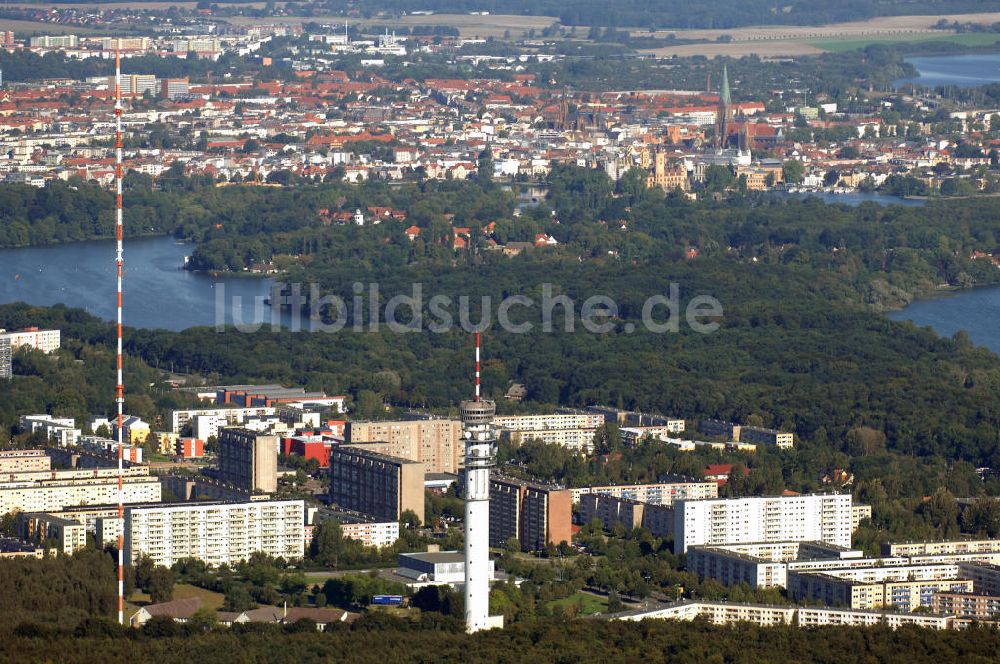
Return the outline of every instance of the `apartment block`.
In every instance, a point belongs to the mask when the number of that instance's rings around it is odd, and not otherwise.
[[[158,565],[169,567],[183,558],[195,558],[214,566],[247,560],[255,551],[293,561],[304,556],[304,502],[296,500],[281,501],[257,501],[234,503],[173,503],[127,507],[125,514],[125,559],[133,564],[140,555],[147,555]]]
[[[790,449],[794,447],[794,433],[782,432],[776,430],[750,426],[743,426],[740,430],[739,437],[739,441],[776,447],[779,449]]]
[[[693,546],[688,549],[687,570],[698,573],[702,578],[714,579],[725,585],[734,585],[745,582],[754,588],[786,587],[788,571],[813,572],[833,571],[864,567],[904,566],[910,563],[906,559],[866,559],[861,552],[819,542],[776,542],[772,543],[755,543],[714,547],[708,546]]]
[[[699,428],[700,432],[705,435],[723,437],[728,440],[737,441],[741,440],[741,426],[731,422],[714,419],[707,419],[701,421]]]
[[[75,420],[71,418],[59,418],[44,414],[21,416],[19,423],[21,430],[35,433],[39,432],[43,433],[48,441],[62,447],[76,446],[82,434],[81,430],[75,427]]]
[[[581,497],[580,506],[580,517],[582,522],[587,523],[597,518],[606,530],[610,530],[615,524],[620,524],[629,529],[645,528],[658,537],[668,537],[672,535],[674,511],[670,506],[650,504],[603,494],[586,494]]]
[[[464,446],[461,441],[461,421],[444,419],[417,419],[410,420],[375,422],[349,422],[346,429],[347,444],[382,454],[421,462],[426,473],[457,473],[464,463]]]
[[[616,615],[613,619],[637,621],[654,618],[690,621],[700,617],[715,625],[724,625],[747,622],[760,626],[789,625],[797,623],[801,627],[813,627],[831,625],[867,627],[883,625],[895,630],[904,625],[940,630],[957,628],[954,617],[919,613],[905,613],[855,610],[838,608],[795,606],[776,606],[702,601],[690,602],[684,601],[651,610],[635,610]]]
[[[35,48],[76,48],[79,44],[79,38],[75,35],[43,35],[30,38],[29,43],[30,47]]]
[[[1000,539],[985,539],[983,540],[961,540],[891,543],[882,546],[882,555],[894,557],[948,554],[985,553],[1000,552]]]
[[[0,336],[0,380],[7,379],[11,379],[13,375],[12,366],[12,351],[9,339]]]
[[[494,424],[499,431],[501,438],[517,443],[528,440],[539,440],[545,443],[557,445],[586,453],[592,450],[594,437],[598,427],[605,423],[602,415],[590,413],[554,413],[539,415],[518,415],[498,416],[494,418]]]
[[[419,461],[381,454],[348,446],[340,446],[331,448],[329,460],[330,485],[329,496],[331,504],[379,519],[398,522],[404,510],[412,510],[422,521],[424,518],[424,468]]]
[[[9,340],[11,351],[14,352],[25,346],[47,353],[51,353],[60,348],[61,342],[61,330],[44,330],[34,327],[29,327],[21,331],[9,332],[0,328],[0,337]]]
[[[241,425],[248,417],[257,416],[274,416],[278,410],[274,407],[258,407],[244,408],[227,407],[223,408],[189,409],[175,410],[171,412],[171,432],[178,435],[187,424],[194,426],[194,420],[198,417],[211,417],[217,421],[216,428]]]
[[[932,578],[907,577],[897,580],[866,580],[862,574],[859,579],[844,574],[788,572],[788,590],[790,597],[796,600],[818,600],[830,605],[848,606],[853,609],[874,609],[888,607],[901,611],[912,611],[920,607],[932,607],[934,594],[938,592],[973,592],[973,580],[956,578],[957,570],[950,570],[951,566],[940,566],[941,571],[925,574]],[[894,571],[907,572],[907,568],[898,568]],[[937,573],[946,578],[933,578]]]
[[[1000,616],[1000,596],[960,592],[946,592],[934,592],[931,603],[931,609],[933,613],[955,615],[961,618],[971,618],[977,620],[997,620]]]
[[[962,578],[970,579],[973,583],[973,589],[977,594],[994,595],[1000,595],[1000,565],[995,564],[972,562],[960,562],[958,565],[960,569],[960,574]]]
[[[244,490],[271,493],[277,490],[277,467],[278,437],[264,434],[242,428],[225,428],[219,434],[219,479]]]
[[[0,482],[0,514],[16,511],[35,512],[59,511],[68,506],[112,504],[118,502],[118,486],[115,477],[106,478],[98,477],[85,479],[61,479],[8,481]],[[135,503],[157,501],[161,500],[161,485],[157,478],[145,476],[123,478],[122,497],[124,503]]]
[[[571,517],[572,509],[570,491],[561,487],[494,475],[490,479],[490,546],[501,547],[511,538],[516,536],[523,551],[542,550],[546,545],[572,541]]]
[[[684,553],[692,545],[718,545],[757,542],[802,541],[820,541],[848,548],[851,542],[851,510],[852,500],[849,494],[823,494],[813,495],[696,500],[683,500],[675,502],[674,553]]]
[[[80,549],[85,548],[87,543],[85,524],[80,521],[50,514],[35,512],[22,512],[17,515],[17,525],[19,537],[24,541],[36,544],[44,548],[48,545],[52,545],[57,552],[69,555]]]
[[[35,450],[18,450],[0,451],[0,476],[11,473],[47,471],[51,471],[51,459],[43,450],[37,449]]]
[[[167,99],[174,100],[188,96],[189,92],[189,78],[166,78],[160,80],[160,96]]]
[[[318,511],[315,523],[331,520],[335,521],[339,524],[344,537],[359,541],[366,546],[381,548],[395,544],[399,537],[400,529],[399,521],[395,519],[387,520],[374,518],[362,513],[344,510],[324,510]]]
[[[684,420],[671,420],[669,425],[659,426],[649,426],[621,427],[619,430],[623,444],[627,447],[635,447],[643,440],[648,438],[656,440],[665,440],[669,438],[674,434],[684,431]]]
[[[126,96],[133,95],[143,95],[148,92],[152,95],[156,95],[158,82],[154,74],[122,74],[120,81],[122,94]],[[108,80],[109,89],[113,90],[116,83],[114,75],[111,75]]]
[[[852,533],[858,530],[861,520],[872,519],[872,508],[870,505],[854,504],[852,506]]]
[[[658,483],[646,484],[612,485],[574,488],[570,490],[574,504],[578,504],[584,494],[602,494],[655,505],[671,505],[678,500],[693,500],[718,498],[718,484],[714,481],[700,481],[675,475],[674,477],[660,478],[666,480]]]

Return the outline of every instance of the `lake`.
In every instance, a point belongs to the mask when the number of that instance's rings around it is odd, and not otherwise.
[[[915,207],[925,205],[926,199],[911,199],[875,192],[859,192],[837,193],[819,191],[813,192],[777,193],[778,195],[790,198],[804,198],[815,197],[828,204],[841,204],[851,206],[858,206],[866,202],[872,202],[883,206],[894,205],[899,205]]]
[[[975,344],[987,348],[1000,355],[1000,328],[997,323],[1000,319],[1000,287],[983,287],[916,301],[903,309],[889,313],[889,318],[896,320],[909,320],[920,326],[931,326],[939,335],[948,337],[960,330],[966,330]]]
[[[906,62],[912,64],[919,72],[918,77],[899,79],[893,82],[897,88],[913,84],[932,87],[940,86],[975,87],[991,83],[1000,82],[1000,53],[977,54],[944,56],[922,56],[905,58]]]
[[[253,316],[253,298],[269,295],[273,280],[230,277],[218,278],[181,269],[186,255],[190,255],[194,245],[179,242],[169,237],[129,239],[125,240],[124,322],[126,326],[180,330],[195,326],[212,326],[216,324],[216,297],[224,292],[225,321],[232,322],[232,296],[241,296],[245,304],[240,317],[247,322],[270,319],[270,308],[263,306],[258,316]],[[85,309],[93,315],[110,320],[115,318],[115,291],[114,240],[14,249],[0,249],[0,304],[21,301],[36,305],[64,304]]]

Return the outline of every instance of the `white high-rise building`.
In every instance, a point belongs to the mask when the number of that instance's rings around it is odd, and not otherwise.
[[[674,553],[684,553],[692,545],[717,545],[788,541],[819,541],[847,548],[851,545],[852,523],[852,499],[850,494],[827,494],[727,499],[683,500],[674,503]]]
[[[255,551],[290,560],[302,559],[304,552],[304,503],[300,500],[258,501],[233,503],[215,502],[175,503],[129,507],[125,512],[125,559],[133,564],[140,555],[147,555],[158,565],[169,567],[183,558],[197,558],[213,566],[247,560]]]

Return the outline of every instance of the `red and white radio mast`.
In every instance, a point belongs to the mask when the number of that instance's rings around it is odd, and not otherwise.
[[[117,327],[117,373],[116,392],[117,414],[117,452],[118,470],[117,483],[119,532],[117,553],[118,593],[117,611],[119,624],[124,624],[124,544],[123,469],[123,431],[124,405],[122,317],[123,253],[122,161],[122,117],[121,90],[120,42],[116,41],[115,66],[115,139],[116,245]]]

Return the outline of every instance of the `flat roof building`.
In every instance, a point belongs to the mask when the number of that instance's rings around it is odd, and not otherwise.
[[[684,500],[675,502],[674,525],[674,553],[684,553],[692,545],[718,545],[759,542],[802,541],[821,541],[847,548],[851,545],[852,501],[850,494],[819,494],[807,495],[726,499]]]
[[[460,421],[447,419],[416,419],[410,420],[375,422],[349,422],[346,429],[347,445],[374,451],[378,453],[421,462],[426,473],[457,473],[464,463],[464,446],[461,440],[462,425]]]
[[[379,519],[398,521],[405,510],[412,510],[420,520],[424,520],[424,466],[418,461],[385,455],[349,446],[336,446],[331,449],[329,460],[329,497],[331,504]]]
[[[277,490],[277,469],[278,437],[242,428],[226,428],[220,431],[218,460],[219,468],[219,479],[244,490],[271,493]]]
[[[464,584],[465,578],[465,559],[463,553],[456,551],[431,551],[433,552],[399,553],[397,574],[416,581],[427,582],[432,582],[436,584]],[[490,581],[495,580],[495,566],[493,560],[488,560],[488,572]]]
[[[543,550],[549,543],[554,545],[572,541],[572,506],[570,492],[563,487],[494,475],[490,479],[490,546],[503,547],[510,538],[517,537],[523,551]]]
[[[42,449],[32,450],[12,450],[0,451],[0,476],[10,473],[16,473],[28,471],[38,471],[45,472],[51,470],[51,459]]]
[[[680,476],[663,477],[659,483],[611,485],[574,488],[570,489],[574,505],[579,503],[584,494],[603,494],[655,505],[671,505],[677,500],[690,500],[718,498],[718,484],[714,481],[702,481]]]
[[[300,500],[235,502],[176,503],[130,506],[125,510],[125,559],[133,564],[141,555],[149,556],[155,564],[168,567],[185,558],[195,558],[214,566],[245,561],[254,553],[260,552],[287,560],[298,560],[304,556],[304,503]]]

